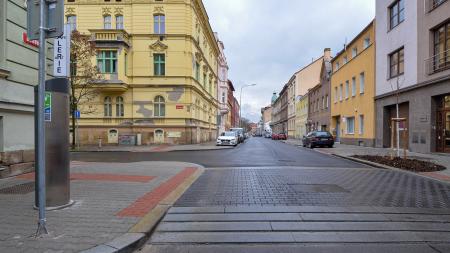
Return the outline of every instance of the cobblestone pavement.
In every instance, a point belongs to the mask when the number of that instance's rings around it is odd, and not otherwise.
[[[374,206],[428,208],[450,208],[450,185],[410,174],[395,171],[376,169],[352,169],[298,168],[259,168],[209,169],[201,176],[175,204],[177,206],[186,206],[247,205],[300,205],[349,206]]]
[[[157,199],[170,192],[167,186],[174,188],[174,185],[166,185],[178,174],[195,165],[186,163],[171,162],[146,162],[122,164],[76,162],[72,164],[71,197],[75,202],[74,206],[61,210],[47,212],[48,228],[51,236],[36,240],[33,236],[36,230],[38,212],[33,209],[34,201],[34,187],[22,188],[22,192],[12,192],[11,187],[24,184],[28,186],[33,186],[32,176],[25,175],[18,177],[0,180],[0,252],[4,253],[25,252],[77,252],[107,242],[125,233],[142,218],[142,213],[132,211],[132,215],[118,215],[120,211],[133,209],[133,203],[140,198],[157,190],[158,194],[152,194]],[[135,207],[141,210],[148,210],[149,206],[145,205]]]

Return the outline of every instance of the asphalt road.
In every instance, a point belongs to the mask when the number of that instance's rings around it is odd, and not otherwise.
[[[202,165],[207,168],[224,167],[260,167],[283,166],[320,167],[359,168],[366,166],[353,162],[319,153],[305,148],[297,147],[270,139],[254,137],[249,139],[244,143],[235,148],[231,149],[208,151],[183,151],[154,153],[110,152],[72,153],[72,160],[80,161],[99,162],[113,162],[124,163],[144,161],[177,161],[194,163]]]

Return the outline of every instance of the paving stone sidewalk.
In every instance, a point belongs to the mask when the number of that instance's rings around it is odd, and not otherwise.
[[[337,143],[334,148],[318,148],[314,150],[324,153],[333,155],[337,155],[345,157],[350,157],[354,155],[390,155],[394,153],[393,149],[383,148],[364,147],[352,145],[346,145]],[[444,181],[450,182],[450,154],[444,154],[438,153],[426,154],[407,151],[407,155],[409,158],[433,162],[447,167],[447,169],[443,171],[438,172],[426,173],[421,173],[421,174],[438,179]],[[302,141],[297,139],[290,139],[283,142],[296,146],[302,146]]]
[[[73,152],[160,152],[183,151],[195,151],[214,150],[231,149],[235,147],[229,146],[216,146],[216,142],[208,142],[206,143],[199,144],[181,145],[170,145],[166,144],[156,145],[129,146],[121,145],[120,146],[116,145],[107,145],[100,148],[95,145],[91,145],[83,146]]]
[[[175,162],[145,162],[122,164],[71,162],[71,197],[75,202],[74,206],[61,210],[47,212],[47,220],[50,233],[48,237],[37,239],[33,237],[37,227],[38,212],[33,209],[34,201],[34,186],[33,181],[34,175],[30,174],[0,180],[0,252],[12,253],[17,252],[79,252],[109,242],[126,233],[136,224],[162,200],[170,194],[184,181],[201,167],[194,164]]]

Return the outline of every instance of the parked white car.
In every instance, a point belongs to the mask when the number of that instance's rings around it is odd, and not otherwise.
[[[216,145],[220,146],[225,145],[237,146],[239,142],[239,137],[237,132],[225,132],[221,134],[217,139]]]

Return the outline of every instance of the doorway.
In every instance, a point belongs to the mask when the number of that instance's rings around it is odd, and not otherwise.
[[[436,142],[437,148],[437,152],[450,153],[450,95],[444,96],[441,100],[439,104],[438,109],[436,116],[437,123],[436,128],[437,133],[436,134],[437,141]]]
[[[341,130],[341,118],[339,117],[337,117],[335,118],[336,122],[336,126],[335,133],[336,131],[335,136],[336,136],[335,140],[336,142],[340,142]]]
[[[164,142],[164,131],[160,129],[156,130],[155,131],[155,144],[163,144]]]
[[[108,144],[118,144],[118,130],[116,129],[110,129],[108,132]]]
[[[3,135],[3,116],[0,116],[0,151],[1,153],[4,149],[3,144],[4,146],[3,142],[4,144]]]

